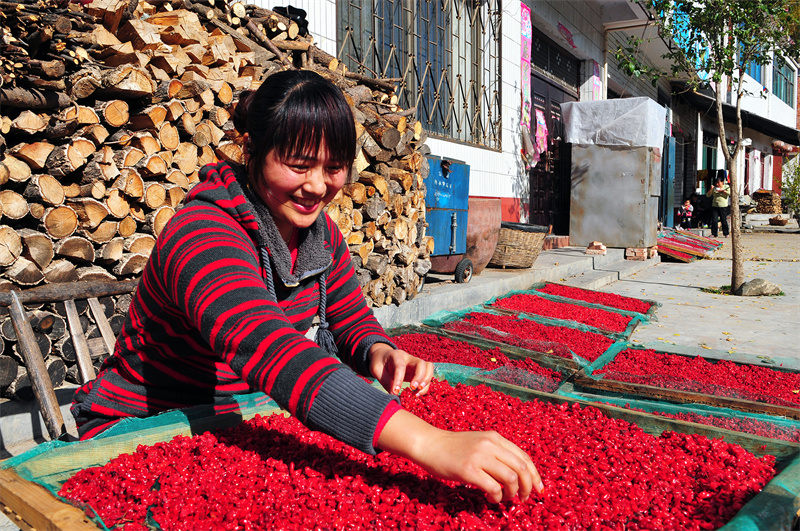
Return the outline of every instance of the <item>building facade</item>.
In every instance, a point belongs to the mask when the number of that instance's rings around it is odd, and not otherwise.
[[[653,85],[648,79],[629,77],[613,53],[631,37],[644,39],[640,53],[655,67],[666,68],[661,56],[668,47],[657,35],[649,15],[638,3],[622,0],[294,0],[291,4],[306,11],[311,35],[322,49],[364,74],[398,80],[402,108],[415,108],[415,117],[422,121],[429,134],[427,144],[432,154],[464,162],[470,166],[469,197],[500,198],[503,220],[552,226],[554,234],[565,235],[569,232],[570,146],[563,139],[560,107],[563,102],[645,96],[667,108],[664,154],[672,162],[664,180],[661,210],[663,221],[690,193],[706,191],[697,170],[724,168],[714,111],[702,102],[678,93],[666,78]],[[792,137],[797,118],[797,66],[792,62],[775,66],[767,65],[749,72],[748,85],[754,95],[743,102],[748,118],[747,136],[752,140],[742,161],[746,176],[741,191],[746,194],[760,188],[775,188],[786,147],[800,143]],[[276,0],[255,0],[266,9],[287,4]]]

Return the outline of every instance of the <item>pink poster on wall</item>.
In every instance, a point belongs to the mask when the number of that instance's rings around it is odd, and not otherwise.
[[[530,131],[531,121],[531,44],[532,32],[531,13],[530,8],[521,2],[521,78],[522,114],[521,121]]]

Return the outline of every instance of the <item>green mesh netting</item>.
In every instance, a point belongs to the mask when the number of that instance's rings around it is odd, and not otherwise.
[[[796,403],[780,399],[768,394],[764,394],[753,391],[747,391],[734,387],[709,383],[698,383],[684,377],[659,374],[648,375],[644,374],[633,374],[618,372],[609,375],[596,373],[611,363],[619,353],[627,349],[636,350],[653,350],[658,353],[687,357],[695,357],[689,354],[670,351],[658,348],[644,347],[626,342],[618,342],[613,345],[602,355],[584,369],[584,373],[594,380],[601,380],[605,378],[610,381],[618,381],[675,390],[685,391],[713,396],[756,402],[763,402],[787,408],[797,408]],[[780,371],[784,369],[776,367],[768,367],[774,370]],[[631,376],[627,379],[622,379],[618,376]],[[763,366],[756,363],[754,365],[761,367]],[[704,358],[711,362],[715,360]]]
[[[765,531],[775,529],[789,529],[800,508],[800,444],[788,443],[789,447],[797,448],[794,458],[789,460],[783,470],[756,496],[745,505],[728,524],[722,527],[719,531]],[[767,415],[739,411],[700,404],[678,404],[629,398],[594,395],[587,393],[567,391],[562,387],[557,394],[566,398],[614,405],[620,407],[629,406],[649,413],[658,412],[673,414],[686,413],[740,419],[750,419],[759,421],[789,430],[800,429],[800,421]],[[725,439],[736,443],[737,432],[729,432]],[[723,428],[713,428],[718,431]]]
[[[641,323],[646,324],[650,321],[641,313],[616,309],[573,299],[567,299],[563,297],[556,297],[533,290],[512,290],[502,295],[494,297],[485,302],[483,306],[489,309],[500,311],[511,312],[517,315],[529,317],[534,320],[538,320],[543,319],[555,323],[560,326],[567,326],[574,327],[578,325],[586,327],[589,331],[620,339],[629,339],[637,326]],[[632,317],[625,330],[620,332],[608,330],[565,319],[552,318],[533,314],[500,308],[494,308],[493,305],[497,300],[507,298],[514,295],[534,295],[555,302],[564,302],[578,306],[598,309]]]
[[[41,485],[56,496],[62,484],[78,470],[104,464],[120,454],[134,451],[140,445],[150,445],[163,441],[168,441],[178,435],[190,436],[204,431],[232,426],[257,414],[266,415],[282,411],[263,392],[235,397],[231,402],[230,412],[215,416],[211,407],[203,406],[168,412],[146,419],[129,419],[116,425],[94,440],[68,443],[56,441],[43,444],[21,455],[0,463],[1,468],[11,468],[23,478]],[[765,531],[775,529],[788,529],[800,505],[800,445],[781,446],[784,457],[782,461],[783,470],[722,529],[729,531]],[[454,384],[460,383],[473,385],[495,372],[454,364],[436,363],[434,376]],[[543,394],[518,390],[514,394],[525,399],[543,399]],[[108,529],[99,519],[94,518],[99,529]],[[658,422],[670,424],[671,420],[659,418]],[[148,523],[154,530],[159,528],[152,520]],[[551,400],[561,400],[562,398],[551,395]],[[573,400],[566,396],[562,400]],[[582,403],[588,403],[581,397]]]
[[[539,282],[534,284],[527,292],[535,293],[538,296],[552,300],[556,302],[566,302],[581,305],[588,307],[607,310],[629,315],[641,317],[643,324],[648,324],[653,321],[658,321],[656,314],[656,309],[663,305],[659,302],[648,299],[638,299],[651,305],[647,312],[644,313],[621,309],[610,306],[584,301],[563,296],[554,295],[542,292],[539,290],[550,284],[557,284],[548,282]],[[585,290],[589,292],[594,290]],[[526,293],[525,290],[520,293]]]
[[[472,325],[475,330],[474,336],[487,339],[479,335],[481,330],[485,330],[499,337],[505,337],[509,339],[505,343],[548,356],[554,356],[571,359],[580,367],[588,367],[591,362],[572,351],[569,346],[562,343],[525,339],[513,335],[493,328],[488,328],[477,325]],[[446,323],[461,320],[469,313],[486,313],[496,315],[509,315],[486,308],[481,304],[458,311],[448,311],[442,310],[434,313],[421,322],[424,325],[436,328],[442,328]],[[524,314],[517,314],[516,317],[523,320],[530,320],[539,324],[550,326],[570,328],[584,332],[599,334],[609,336],[600,332],[594,328],[580,323]],[[610,349],[623,338],[610,336],[615,342]]]

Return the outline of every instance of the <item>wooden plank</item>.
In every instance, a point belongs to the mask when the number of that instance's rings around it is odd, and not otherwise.
[[[92,297],[88,299],[89,306],[95,321],[100,331],[104,343],[109,354],[113,354],[116,341],[116,338],[108,322],[103,308],[96,297]]]
[[[48,490],[37,484],[24,480],[11,469],[0,470],[0,502],[16,514],[20,519],[12,518],[12,522],[24,529],[60,531],[97,531],[98,527],[78,508],[60,501],[53,496]]]
[[[85,335],[84,335],[75,303],[73,299],[64,301],[71,338],[76,354],[77,361],[82,383],[95,379],[96,375],[92,362],[89,347]]]
[[[576,386],[588,389],[603,390],[635,396],[687,403],[700,403],[722,408],[730,408],[749,412],[780,416],[800,420],[800,408],[772,404],[747,400],[686,391],[605,379],[595,380],[581,371],[574,376],[573,382]]]
[[[65,434],[66,430],[58,401],[55,394],[51,380],[25,310],[15,291],[10,291],[12,302],[10,309],[12,321],[18,340],[18,345],[22,352],[26,368],[30,377],[34,394],[37,400],[51,439],[55,440]]]
[[[66,283],[49,284],[25,290],[18,294],[19,300],[24,304],[34,304],[50,302],[59,302],[77,298],[100,297],[129,293],[135,290],[138,283],[138,279],[119,281],[82,281]],[[10,293],[0,292],[0,306],[9,306],[12,302]]]

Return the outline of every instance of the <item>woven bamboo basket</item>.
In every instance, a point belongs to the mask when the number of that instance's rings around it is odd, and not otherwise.
[[[545,239],[549,231],[548,227],[507,222],[502,222],[498,242],[491,260],[489,266],[504,268],[527,268],[531,267],[543,249]]]

